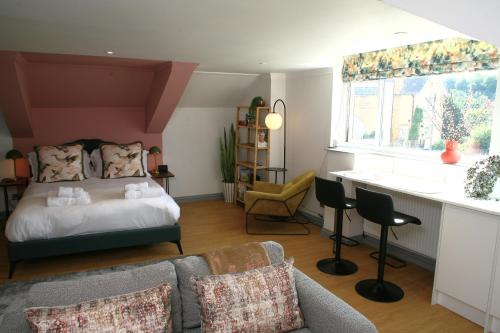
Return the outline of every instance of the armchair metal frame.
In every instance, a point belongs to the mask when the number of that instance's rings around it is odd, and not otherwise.
[[[310,223],[308,219],[304,216],[305,221],[299,221],[296,216],[298,210],[297,208],[293,214],[288,206],[287,201],[294,198],[299,195],[304,194],[300,202],[297,207],[299,207],[305,199],[307,193],[310,188],[308,188],[296,193],[285,200],[271,199],[257,199],[251,206],[246,214],[246,233],[252,235],[309,235],[310,231],[306,224]],[[255,220],[265,222],[274,223],[297,224],[302,226],[305,230],[304,232],[296,233],[282,233],[250,232],[248,227],[249,223],[249,216],[253,216]],[[260,201],[269,201],[278,202],[284,205],[289,215],[287,216],[280,215],[262,214],[251,214],[252,208]]]

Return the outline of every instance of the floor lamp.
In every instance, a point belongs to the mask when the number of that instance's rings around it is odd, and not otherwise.
[[[267,114],[265,121],[266,126],[271,130],[275,130],[279,129],[283,124],[284,128],[284,140],[283,145],[284,143],[283,154],[283,168],[270,168],[267,170],[275,172],[275,176],[277,179],[277,172],[282,170],[283,174],[283,184],[285,183],[286,165],[286,105],[282,99],[277,99],[273,105],[272,112]],[[283,119],[280,114],[276,113],[276,103],[282,103],[284,111]]]

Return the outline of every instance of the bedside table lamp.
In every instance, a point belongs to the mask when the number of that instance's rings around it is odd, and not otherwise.
[[[5,156],[5,159],[8,159],[13,160],[14,168],[14,179],[17,179],[16,168],[16,160],[22,158],[23,156],[23,155],[20,151],[13,149],[7,152]]]
[[[149,151],[149,154],[152,154],[154,158],[155,164],[155,168],[154,173],[157,174],[158,174],[158,168],[157,159],[157,155],[161,154],[161,149],[157,146],[152,146]]]

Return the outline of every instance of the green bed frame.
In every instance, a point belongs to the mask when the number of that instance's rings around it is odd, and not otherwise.
[[[154,244],[164,242],[171,242],[176,244],[180,254],[183,254],[181,243],[180,225],[176,223],[173,225],[149,228],[145,228],[72,236],[58,238],[34,240],[19,242],[8,242],[9,275],[9,279],[12,278],[17,263],[24,260],[49,257],[54,256],[101,250]],[[82,139],[74,141],[74,143],[82,143],[89,154],[102,143],[108,142],[100,139]]]
[[[33,240],[21,242],[8,242],[8,258],[10,263],[9,272],[9,279],[12,278],[17,262],[25,260],[85,252],[108,249],[136,246],[154,244],[164,242],[171,242],[176,244],[180,254],[183,254],[181,243],[180,225],[177,223],[170,226],[166,226],[100,233],[48,239]]]

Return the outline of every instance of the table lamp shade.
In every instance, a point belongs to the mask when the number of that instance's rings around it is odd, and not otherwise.
[[[157,146],[152,146],[149,151],[149,153],[154,155],[159,154],[161,153],[161,149]]]
[[[20,151],[13,149],[7,152],[5,156],[5,159],[9,159],[14,160],[19,159],[23,157],[23,155]]]
[[[275,112],[270,112],[272,113],[268,113],[265,119],[265,123],[268,128],[272,130],[274,130],[278,129],[282,126],[283,120],[283,119],[280,114],[279,114]]]

